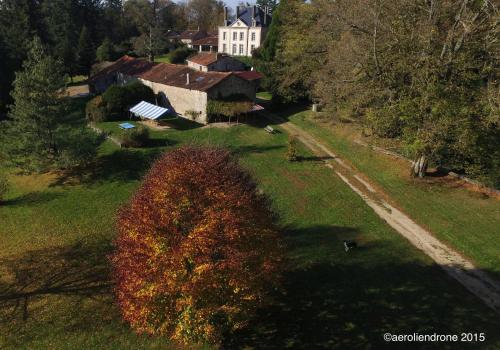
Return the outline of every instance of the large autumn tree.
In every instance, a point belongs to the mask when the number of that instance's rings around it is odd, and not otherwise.
[[[281,262],[281,244],[266,197],[260,193],[248,173],[240,167],[229,151],[210,147],[188,146],[167,153],[155,163],[129,204],[120,211],[118,219],[119,234],[116,243],[116,250],[112,258],[116,283],[116,292],[123,316],[137,332],[162,335],[181,342],[220,342],[224,334],[242,327],[250,320],[256,309],[268,302],[268,293],[277,283]]]

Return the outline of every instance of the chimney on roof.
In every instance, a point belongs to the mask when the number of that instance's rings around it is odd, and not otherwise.
[[[268,10],[268,6],[265,6],[264,9],[264,17],[263,24],[266,25],[267,25],[267,18]]]
[[[240,6],[236,6],[236,18],[239,18],[240,14]]]
[[[190,83],[190,73],[188,73],[190,72],[186,73],[186,85],[189,85]]]
[[[252,6],[251,14],[252,22],[252,26],[255,26],[255,18],[256,10],[256,6],[254,6],[256,5]]]

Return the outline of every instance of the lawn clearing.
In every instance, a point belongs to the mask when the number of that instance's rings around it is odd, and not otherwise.
[[[291,113],[288,119],[313,135],[330,147],[343,158],[349,161],[391,196],[401,208],[423,226],[428,228],[438,238],[472,259],[480,267],[500,279],[500,237],[499,233],[500,221],[500,203],[497,199],[488,197],[466,189],[460,185],[459,181],[450,178],[444,179],[438,178],[414,179],[409,176],[409,166],[407,162],[376,152],[352,141],[360,135],[353,125],[339,124],[334,125],[323,123],[313,117],[313,112]]]
[[[487,340],[484,348],[494,349],[500,347],[499,318],[383,222],[345,185],[299,144],[299,153],[306,160],[292,163],[285,161],[287,137],[285,133],[268,134],[262,129],[268,121],[226,128],[205,128],[179,120],[175,128],[165,131],[151,131],[152,146],[144,149],[120,149],[108,141],[102,147],[94,168],[72,174],[32,176],[11,175],[14,186],[8,195],[7,204],[0,207],[1,260],[0,347],[12,349],[34,348],[39,349],[172,349],[167,340],[135,335],[121,320],[112,296],[107,258],[114,232],[114,217],[117,209],[130,197],[152,160],[161,152],[188,142],[217,144],[234,150],[272,200],[286,238],[290,269],[284,277],[284,293],[276,293],[276,305],[261,312],[248,329],[229,338],[226,347],[232,349],[250,347],[262,349],[317,348],[333,349],[383,347],[382,333],[436,333],[485,332]],[[356,239],[360,248],[348,254],[343,251],[343,239]],[[118,122],[98,124],[106,131],[117,132]],[[439,344],[438,349],[461,348],[463,344]]]
[[[169,54],[162,54],[164,55],[159,55],[155,56],[155,57],[154,61],[158,63],[171,63],[171,60]]]

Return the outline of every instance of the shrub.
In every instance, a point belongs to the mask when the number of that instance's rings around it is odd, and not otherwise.
[[[6,176],[4,174],[0,173],[0,204],[1,204],[7,192],[9,187],[9,183]]]
[[[86,119],[90,122],[98,122],[105,121],[107,117],[106,105],[103,100],[102,96],[96,96],[87,103],[85,111]]]
[[[196,121],[198,118],[202,113],[198,111],[192,110],[187,110],[184,114],[190,118],[190,120]]]
[[[155,102],[155,95],[152,89],[138,82],[136,82],[129,85],[122,86],[114,85],[110,86],[103,94],[102,97],[106,107],[107,115],[107,120],[122,120],[127,114],[130,107],[144,100],[145,101],[153,103]]]
[[[130,105],[134,105],[142,101],[146,101],[151,103],[155,103],[155,94],[151,88],[138,82],[135,82],[131,84],[123,87],[127,90],[129,102]]]
[[[133,129],[127,130],[123,132],[120,137],[120,141],[124,147],[143,147],[147,145],[149,141],[150,137],[149,133],[149,129],[143,126],[140,126]]]
[[[290,136],[288,140],[288,147],[285,156],[288,161],[295,161],[298,159],[297,152],[297,147],[296,143],[297,143],[296,139],[294,136]]]
[[[246,96],[238,95],[233,95],[222,99],[223,98],[209,100],[207,104],[207,115],[210,120],[218,116],[230,118],[243,114],[247,113],[252,108],[253,102],[249,100]]]
[[[184,47],[179,47],[172,51],[168,54],[170,62],[174,64],[183,64],[186,59],[189,56],[196,52],[196,51],[187,47],[183,46]]]
[[[107,116],[107,120],[119,120],[124,119],[124,114],[127,108],[130,104],[128,98],[128,91],[125,87],[116,85],[112,85],[103,93],[102,97],[104,102],[106,106]]]
[[[240,167],[228,151],[215,148],[183,147],[166,154],[155,163],[129,204],[120,210],[118,217],[118,237],[115,243],[116,249],[112,257],[117,296],[123,317],[137,332],[164,335],[181,342],[220,342],[224,333],[241,328],[251,319],[257,308],[269,302],[269,288],[276,287],[282,259],[280,238],[274,227],[267,199],[257,189],[249,174]]]

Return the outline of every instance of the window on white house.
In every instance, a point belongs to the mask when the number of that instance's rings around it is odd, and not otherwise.
[[[227,45],[225,44],[223,44],[223,52],[226,53],[227,53]]]
[[[223,40],[226,40],[226,34],[227,34],[225,30],[223,33]]]
[[[251,52],[253,52],[255,48],[255,45],[252,44],[251,47]]]
[[[256,37],[256,33],[254,32],[252,32],[251,35],[251,41],[255,41]]]
[[[239,46],[239,54],[242,55],[243,55],[244,47],[241,43]]]
[[[237,48],[237,45],[235,44],[233,44],[232,49],[232,54],[235,55],[237,51],[236,52]]]
[[[233,41],[236,41],[237,39],[237,32],[233,32]]]
[[[240,41],[244,40],[244,32],[240,32]]]

